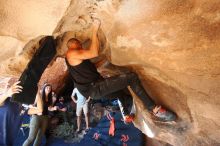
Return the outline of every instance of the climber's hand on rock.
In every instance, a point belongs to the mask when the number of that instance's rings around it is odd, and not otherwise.
[[[99,28],[101,24],[101,22],[98,18],[94,18],[93,23],[93,27],[96,32]]]

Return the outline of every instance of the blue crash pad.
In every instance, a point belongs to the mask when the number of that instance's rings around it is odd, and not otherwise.
[[[19,131],[22,117],[19,115],[20,111],[20,108],[18,104],[17,103],[13,103],[9,101],[9,99],[8,98],[3,106],[0,106],[0,146],[11,146],[14,142]]]
[[[111,113],[111,115],[115,120],[115,135],[113,136],[109,136],[109,130],[110,122],[107,116],[103,117],[97,126],[89,131],[88,132],[80,142],[72,145],[73,146],[143,146],[144,141],[143,136],[141,131],[136,128],[135,128],[133,124],[126,125],[122,120],[122,118],[121,113],[117,112],[119,113]]]

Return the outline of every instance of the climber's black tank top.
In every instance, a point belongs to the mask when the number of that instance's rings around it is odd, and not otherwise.
[[[89,91],[91,84],[92,83],[96,81],[97,81],[102,78],[100,74],[98,72],[94,64],[89,60],[83,60],[79,65],[73,66],[68,63],[67,58],[66,61],[69,71],[74,82],[75,87],[77,87],[81,94],[82,94],[87,98],[89,95],[90,97],[89,92],[91,91]]]

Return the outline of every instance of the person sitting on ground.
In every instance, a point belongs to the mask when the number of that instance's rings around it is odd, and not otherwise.
[[[91,44],[88,49],[84,49],[81,43],[78,39],[74,38],[69,39],[67,43],[66,62],[70,73],[75,85],[82,95],[87,98],[90,97],[93,99],[106,98],[113,93],[128,87],[129,85],[133,91],[140,99],[143,102],[144,106],[143,112],[148,111],[152,113],[158,120],[166,122],[169,121],[174,121],[176,118],[176,114],[166,109],[156,105],[154,101],[152,100],[143,87],[136,73],[131,72],[103,79],[99,73],[98,73],[97,69],[93,63],[89,59],[93,58],[98,57],[99,53],[99,45],[98,32],[100,25],[100,20],[94,18],[93,26],[93,30]],[[133,118],[131,115],[129,120],[128,121]],[[129,117],[127,114],[126,117]]]
[[[55,116],[55,112],[57,111],[50,111],[49,109],[48,114],[49,118],[49,122],[47,128],[45,132],[46,142],[46,146],[50,141],[51,134],[50,130],[53,129],[56,124],[58,120]],[[57,101],[57,96],[55,92],[53,90],[52,92],[52,105],[50,106],[54,107]]]
[[[48,114],[49,112],[47,111],[53,111],[57,110],[57,109],[56,105],[54,108],[52,105],[52,87],[51,85],[46,83],[45,85],[44,83],[42,90],[37,93],[36,97],[36,101],[42,101],[36,103],[36,107],[41,107],[36,109],[38,109],[38,113],[33,114],[30,121],[30,128],[29,135],[25,142],[24,141],[23,146],[29,146],[34,142],[33,146],[38,146],[41,144],[41,140],[43,136],[45,133],[48,123],[49,118]],[[32,107],[35,108],[35,106]],[[30,114],[30,112],[27,113]]]
[[[51,107],[55,107],[58,99],[57,100],[57,96],[55,92],[53,90],[52,93],[52,102]],[[56,111],[52,111],[48,110],[49,117],[52,118],[54,117]]]
[[[76,107],[77,123],[77,129],[76,131],[77,133],[80,132],[81,121],[81,117],[82,111],[83,110],[85,116],[86,128],[86,132],[89,128],[89,124],[88,109],[88,102],[90,101],[90,97],[87,99],[79,92],[77,88],[74,88],[71,96],[72,100],[76,103]],[[77,100],[76,98],[75,96],[77,96]]]
[[[55,104],[57,101],[57,97],[56,93],[52,91],[52,106],[55,106]]]
[[[60,97],[59,98],[58,104],[57,102],[55,105],[57,107],[57,111],[59,111],[59,112],[62,116],[62,117],[64,120],[64,122],[68,122],[67,110],[67,106],[64,102],[64,98],[62,96]]]

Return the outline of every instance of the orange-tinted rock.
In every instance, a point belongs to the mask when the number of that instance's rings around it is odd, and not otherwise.
[[[41,79],[40,80],[39,84],[40,88],[45,82],[46,84],[46,82],[52,85],[52,89],[56,91],[57,92],[58,92],[64,87],[65,83],[64,84],[67,74],[67,67],[64,59],[62,58],[57,58],[55,62],[51,66],[46,69],[42,75]]]

